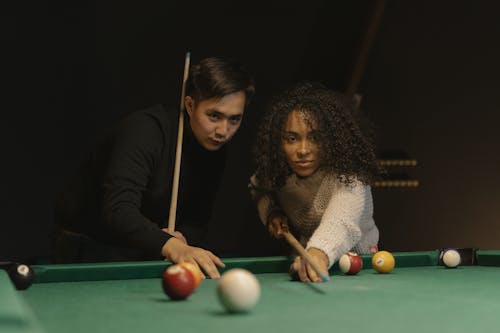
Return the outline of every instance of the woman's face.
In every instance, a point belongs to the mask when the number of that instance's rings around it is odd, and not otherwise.
[[[187,112],[190,118],[190,125],[197,140],[204,148],[210,151],[215,151],[219,149],[232,138],[240,126],[245,108],[245,94],[242,90],[235,93],[227,95],[221,98],[213,98],[196,103],[190,96],[186,96],[185,100]]]
[[[320,165],[320,149],[316,134],[317,123],[306,113],[296,111],[292,111],[289,115],[284,127],[282,138],[282,145],[286,158],[288,164],[294,173],[301,177],[307,177],[315,173],[318,169]]]

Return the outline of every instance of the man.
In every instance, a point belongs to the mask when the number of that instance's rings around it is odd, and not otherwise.
[[[54,246],[54,262],[74,262],[148,260],[164,258],[173,262],[194,261],[209,277],[219,277],[218,267],[224,266],[220,259],[209,251],[195,246],[202,238],[211,214],[213,202],[223,174],[226,155],[225,145],[239,129],[244,112],[254,93],[253,79],[241,65],[234,61],[217,58],[207,58],[191,68],[186,87],[185,107],[187,120],[184,124],[184,131],[176,225],[177,231],[171,234],[167,233],[168,218],[171,198],[178,126],[178,111],[158,106],[132,113],[119,122],[99,143],[94,151],[88,155],[75,178],[67,185],[56,203],[55,213],[56,231]]]

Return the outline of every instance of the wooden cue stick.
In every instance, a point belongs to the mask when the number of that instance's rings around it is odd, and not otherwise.
[[[187,78],[188,78],[190,63],[190,52],[187,52],[185,58],[183,78],[181,92],[180,109],[177,140],[175,161],[171,199],[169,215],[168,228],[169,233],[175,231],[176,216],[176,212],[178,196],[178,192],[179,180],[183,138],[184,116],[185,103],[184,102]]]
[[[328,281],[329,279],[328,273],[323,271],[322,270],[315,261],[306,251],[304,248],[296,238],[288,231],[283,231],[283,235],[292,247],[295,248],[304,259],[309,263],[324,282]]]
[[[384,10],[385,4],[385,0],[377,0],[375,4],[375,8],[370,21],[359,52],[354,69],[347,87],[345,93],[348,99],[352,99],[357,90],[365,69],[370,49],[374,41],[376,32],[380,24]]]

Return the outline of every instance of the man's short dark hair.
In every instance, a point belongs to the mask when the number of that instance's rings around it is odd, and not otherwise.
[[[191,66],[188,79],[186,85],[186,95],[191,96],[194,100],[199,102],[205,100],[213,98],[221,98],[227,95],[240,91],[244,91],[246,97],[245,101],[247,106],[250,101],[255,91],[253,77],[249,74],[244,66],[238,62],[230,59],[226,59],[212,57],[201,60],[198,64]]]

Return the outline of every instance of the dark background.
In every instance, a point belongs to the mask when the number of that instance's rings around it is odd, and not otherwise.
[[[49,250],[48,234],[52,223],[51,203],[64,178],[74,171],[82,153],[97,133],[127,113],[159,102],[178,105],[185,51],[190,51],[194,62],[206,56],[234,57],[245,63],[256,78],[257,94],[245,117],[245,121],[231,145],[227,172],[217,203],[207,246],[223,256],[256,256],[282,253],[283,243],[270,239],[258,219],[245,187],[252,171],[250,147],[262,107],[270,96],[282,87],[302,79],[320,80],[332,88],[344,91],[351,77],[365,32],[375,7],[376,1],[333,1],[329,0],[244,2],[228,1],[156,1],[137,2],[109,1],[34,2],[30,5],[2,4],[0,34],[2,45],[2,168],[0,260],[45,261]],[[358,91],[363,97],[361,110],[375,123],[380,154],[398,150],[419,161],[416,167],[390,171],[405,173],[421,182],[418,188],[374,188],[375,218],[381,233],[381,247],[393,251],[429,250],[448,246],[500,249],[500,135],[497,128],[500,121],[500,37],[499,4],[494,1],[426,1],[412,2],[388,0]]]

